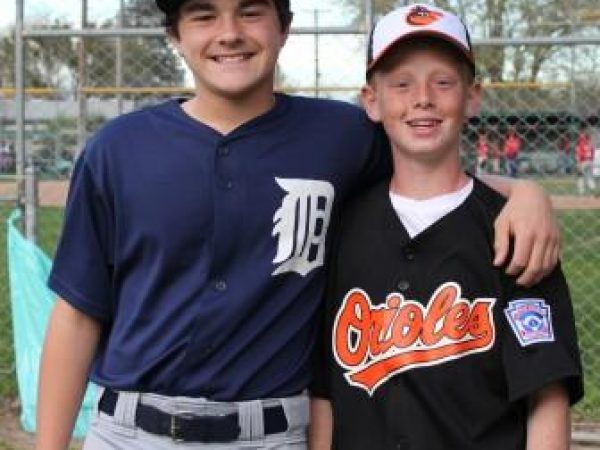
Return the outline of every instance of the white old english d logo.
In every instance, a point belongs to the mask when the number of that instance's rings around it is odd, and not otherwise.
[[[330,182],[316,180],[275,178],[276,182],[287,194],[283,199],[280,207],[275,213],[273,219],[274,226],[272,236],[279,236],[277,253],[272,263],[279,264],[271,275],[276,275],[288,272],[296,272],[304,277],[313,269],[323,265],[327,230],[329,225],[331,211],[334,198],[334,188]]]

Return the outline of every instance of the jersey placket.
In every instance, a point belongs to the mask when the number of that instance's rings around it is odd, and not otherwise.
[[[227,270],[227,265],[235,248],[237,238],[240,234],[238,229],[242,224],[241,210],[242,212],[241,198],[244,187],[241,185],[243,177],[239,176],[237,160],[240,156],[235,154],[233,138],[224,137],[215,144],[214,156],[213,214],[214,218],[211,278],[215,292],[222,295],[227,294],[229,281]]]

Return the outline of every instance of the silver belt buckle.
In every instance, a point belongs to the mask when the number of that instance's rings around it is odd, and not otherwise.
[[[194,417],[194,415],[190,413],[185,413],[181,414],[175,414],[171,415],[170,426],[170,437],[176,442],[184,442],[185,440],[181,434],[182,430],[181,422]]]

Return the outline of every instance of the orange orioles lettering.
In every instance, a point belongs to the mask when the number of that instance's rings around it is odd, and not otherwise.
[[[360,289],[353,289],[347,293],[336,316],[332,336],[333,351],[336,361],[346,370],[345,377],[350,384],[363,389],[372,395],[377,388],[392,376],[417,367],[435,365],[471,354],[485,351],[492,347],[495,337],[492,309],[496,299],[482,298],[469,302],[461,297],[461,288],[457,283],[448,282],[441,285],[433,294],[426,307],[413,300],[406,300],[400,293],[390,293],[383,305],[373,306],[368,295]]]

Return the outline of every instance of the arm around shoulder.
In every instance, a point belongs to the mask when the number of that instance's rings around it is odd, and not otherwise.
[[[510,180],[499,176],[484,175],[482,181],[508,198],[506,205],[498,216],[495,223],[495,254],[494,265],[499,266],[506,265],[506,273],[513,276],[518,276],[517,283],[524,286],[530,286],[536,283],[551,272],[558,263],[560,244],[560,229],[549,196],[539,184],[526,180]],[[510,239],[515,240],[512,255],[510,255]]]
[[[78,310],[62,299],[58,299],[50,317],[42,355],[39,380],[37,420],[36,450],[62,450],[68,447],[71,437],[74,422],[80,406],[87,382],[90,368],[101,333],[101,325],[97,320]]]

